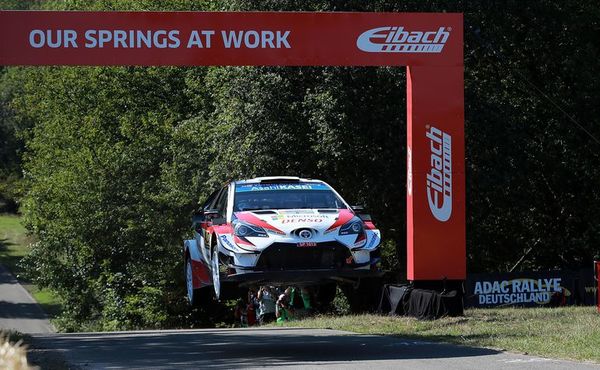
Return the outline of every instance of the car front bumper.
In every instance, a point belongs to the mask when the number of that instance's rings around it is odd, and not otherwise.
[[[374,278],[383,276],[383,272],[378,270],[370,269],[355,269],[344,268],[340,269],[310,269],[296,270],[274,271],[246,271],[239,273],[231,274],[223,277],[224,282],[238,283],[242,285],[269,284],[279,285],[294,284],[316,284],[337,281],[357,281],[363,278]]]

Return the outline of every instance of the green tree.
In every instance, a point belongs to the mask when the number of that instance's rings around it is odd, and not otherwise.
[[[216,67],[206,68],[72,67],[6,68],[0,81],[3,142],[24,144],[14,137],[25,138],[23,165],[27,192],[23,203],[26,223],[39,239],[27,261],[38,283],[53,288],[64,298],[67,308],[62,321],[64,329],[78,329],[85,325],[98,329],[180,326],[189,313],[183,304],[180,246],[188,231],[188,216],[200,200],[228,179],[267,175],[298,175],[326,179],[349,201],[366,205],[382,230],[389,259],[385,262],[403,276],[405,248],[405,80],[403,68],[338,68]],[[175,1],[70,1],[42,2],[44,9],[141,10],[186,10],[461,11],[465,13],[465,74],[467,161],[467,208],[468,266],[470,271],[506,270],[520,260],[522,269],[576,268],[587,265],[598,251],[599,231],[595,218],[600,208],[598,137],[598,98],[600,94],[597,34],[599,9],[593,1],[477,2],[431,1],[226,1],[187,2]],[[3,166],[21,167],[19,154],[10,145],[2,146]]]

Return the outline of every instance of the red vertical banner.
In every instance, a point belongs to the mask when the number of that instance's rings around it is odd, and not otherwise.
[[[408,280],[462,280],[466,279],[465,218],[464,115],[463,67],[414,67],[408,66],[407,71],[407,274]]]

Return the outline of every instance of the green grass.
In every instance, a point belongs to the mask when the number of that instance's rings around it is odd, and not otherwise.
[[[0,215],[0,263],[9,269],[14,274],[19,274],[21,270],[17,263],[28,253],[28,246],[32,240],[26,235],[26,229],[21,225],[19,216],[9,215]]]
[[[32,237],[28,236],[25,229],[20,222],[20,218],[15,215],[2,214],[0,217],[0,264],[6,267],[11,273],[17,277],[22,284],[30,293],[42,307],[50,317],[54,317],[60,313],[61,308],[56,296],[49,290],[39,288],[23,277],[23,269],[19,264],[20,260],[29,252],[29,244],[35,240]]]
[[[467,310],[464,317],[448,318],[431,321],[420,321],[413,318],[370,315],[330,316],[320,316],[289,322],[287,326],[294,327],[327,328],[367,334],[394,335],[409,338],[444,342],[512,351],[547,357],[600,362],[600,315],[594,307],[563,307],[561,308],[521,308],[477,309]]]

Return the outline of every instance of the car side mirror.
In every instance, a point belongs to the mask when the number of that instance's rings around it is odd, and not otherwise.
[[[352,209],[359,218],[363,221],[372,221],[372,220],[371,216],[367,213],[365,207],[361,205],[355,205],[350,207],[352,208]]]
[[[204,218],[207,220],[213,220],[213,219],[221,217],[220,211],[217,209],[208,209],[203,212]]]
[[[226,219],[222,217],[216,217],[211,220],[213,225],[223,225],[227,223]]]
[[[358,214],[363,213],[365,213],[365,207],[361,205],[352,205],[351,208],[354,212]]]
[[[205,221],[205,216],[203,210],[201,209],[202,210],[195,211],[192,216],[192,227],[197,233],[201,233],[202,229],[201,223]]]
[[[194,212],[192,216],[192,224],[196,224],[201,222],[204,221],[205,216],[202,210],[200,210],[195,212]]]

